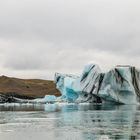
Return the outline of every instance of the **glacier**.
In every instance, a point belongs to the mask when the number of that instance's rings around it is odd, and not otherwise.
[[[80,102],[99,103],[104,103],[125,104],[134,104],[139,103],[140,95],[140,70],[132,66],[121,66],[119,65],[117,66],[105,73],[102,72],[98,65],[94,64],[88,64],[90,65],[86,65],[81,75],[79,76],[64,74],[57,73],[56,72],[54,82],[55,80],[56,88],[61,92],[62,96],[56,99],[58,100],[57,101]]]

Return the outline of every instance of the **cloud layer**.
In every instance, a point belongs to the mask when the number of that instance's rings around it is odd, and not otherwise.
[[[134,65],[140,68],[139,59],[140,61],[140,10],[140,0],[119,0],[115,1],[109,0],[87,0],[35,0],[7,0],[0,2],[0,68],[1,74],[25,78],[36,78],[53,79],[54,74],[56,71],[60,72],[77,74],[80,73],[84,65],[90,62],[99,64],[103,70],[107,70],[118,64],[127,64]]]

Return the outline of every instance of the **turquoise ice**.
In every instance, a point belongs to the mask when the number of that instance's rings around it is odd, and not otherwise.
[[[88,64],[90,65],[86,65],[80,77],[72,75],[55,73],[55,81],[57,89],[61,92],[62,96],[59,98],[60,100],[65,99],[65,101],[82,102],[90,102],[101,103],[105,102],[121,104],[135,104],[139,102],[140,92],[140,72],[137,68],[130,66],[117,66],[105,73],[102,73],[98,65],[92,64]]]

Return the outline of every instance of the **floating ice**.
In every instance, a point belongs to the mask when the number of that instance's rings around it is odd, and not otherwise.
[[[46,95],[44,98],[45,102],[55,102],[56,100],[56,96],[52,95]]]
[[[39,98],[32,100],[32,103],[52,103],[56,102],[57,97],[53,95],[47,95],[43,98]]]
[[[71,101],[71,102],[76,100],[79,96],[79,95],[76,91],[75,92],[76,86],[74,90],[73,85],[73,84],[75,81],[76,79],[77,81],[78,77],[73,75],[68,75],[60,74],[56,73],[55,76],[55,80],[56,86],[60,91],[62,94],[63,95],[59,98],[57,99],[60,100],[67,101]]]
[[[72,75],[61,74],[57,73],[55,76],[55,81],[57,89],[59,89],[62,95],[59,99],[63,99],[67,101],[71,101],[76,102],[74,101],[85,102],[93,102],[97,103],[106,102],[116,103],[123,104],[135,104],[139,102],[140,92],[140,71],[134,67],[130,66],[118,66],[112,69],[108,72],[103,74],[98,66],[99,65],[90,64],[86,66],[85,66],[84,70],[81,76],[80,77]]]

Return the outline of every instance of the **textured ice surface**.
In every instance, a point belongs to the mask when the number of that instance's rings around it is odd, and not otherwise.
[[[73,84],[78,78],[77,76],[71,75],[65,75],[56,73],[55,76],[55,80],[56,86],[60,91],[62,94],[62,96],[58,98],[58,100],[69,101],[74,101],[78,98],[79,94],[74,90],[77,88],[73,88]]]
[[[102,84],[100,88],[99,93],[98,93],[100,97],[105,99],[106,100],[114,102],[129,104],[129,103],[134,104],[136,103],[140,93],[139,88],[140,90],[140,85],[139,87],[140,81],[139,77],[140,73],[133,67],[116,67],[104,75],[104,80],[103,78]]]
[[[55,74],[55,81],[57,89],[59,89],[62,95],[59,99],[62,100],[70,101],[89,102],[93,102],[97,103],[106,102],[116,103],[129,104],[135,104],[139,102],[140,92],[140,71],[134,67],[130,66],[118,66],[105,73],[102,73],[98,65],[90,64],[86,66],[85,67],[80,77],[76,76],[63,74],[59,74],[59,73]]]

